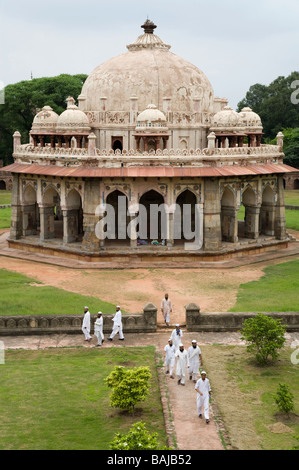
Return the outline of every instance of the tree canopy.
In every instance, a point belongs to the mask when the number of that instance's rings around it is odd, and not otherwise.
[[[61,114],[66,108],[66,98],[71,95],[76,99],[81,92],[82,86],[88,75],[80,74],[74,75],[62,74],[55,77],[38,78],[9,85],[5,87],[5,103],[0,106],[0,157],[6,165],[12,162],[13,140],[13,134],[17,130],[22,134],[22,142],[28,142],[33,119],[39,110],[46,105],[51,106],[56,113]]]
[[[263,124],[264,137],[270,139],[274,139],[279,131],[286,128],[299,128],[299,105],[298,100],[292,99],[292,95],[296,95],[296,90],[291,86],[295,82],[299,80],[299,72],[295,71],[286,77],[280,76],[267,86],[258,83],[251,86],[244,99],[238,103],[237,111],[240,112],[243,107],[249,107],[260,116]],[[299,90],[299,82],[297,88]]]

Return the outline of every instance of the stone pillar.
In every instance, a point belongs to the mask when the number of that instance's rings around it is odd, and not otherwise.
[[[188,331],[198,331],[198,327],[200,324],[200,308],[197,304],[193,303],[189,303],[185,308],[186,314],[186,327]]]
[[[135,222],[137,219],[138,214],[139,210],[139,205],[137,204],[132,204],[128,206],[129,219],[129,223],[128,227],[129,229],[130,245],[133,249],[137,247],[137,235],[136,224]]]
[[[99,222],[99,214],[97,211],[97,207],[101,204],[100,195],[100,184],[98,179],[94,178],[90,178],[85,181],[84,188],[83,218],[83,227],[84,235],[82,243],[82,248],[87,251],[96,252],[100,250],[100,239],[97,237],[96,230],[97,223]]]
[[[47,206],[39,205],[40,211],[40,241],[44,241],[48,239],[54,238],[55,234],[54,227],[54,206]]]
[[[86,96],[81,94],[78,97],[78,106],[81,111],[86,111]]]
[[[207,251],[219,251],[221,244],[221,208],[220,197],[219,184],[218,180],[208,179],[205,180],[204,191],[205,196],[204,199],[204,249]]]
[[[277,146],[280,147],[281,151],[283,151],[283,150],[284,134],[281,132],[279,132],[276,137],[277,139]]]
[[[13,180],[11,203],[11,218],[10,239],[16,240],[20,238],[22,234],[22,214],[20,202],[20,197],[19,174],[12,174]]]
[[[15,154],[17,147],[21,145],[21,135],[19,131],[15,131],[15,133],[13,135],[13,151]]]
[[[130,98],[130,120],[130,124],[135,124],[137,120],[138,108],[138,98],[137,96],[133,96],[131,97]]]
[[[221,219],[222,237],[222,241],[225,241],[233,243],[238,243],[238,222],[237,215],[239,209],[234,207],[228,206],[223,206],[222,204],[221,211]]]
[[[151,327],[152,331],[156,331],[157,327],[157,308],[154,304],[150,303],[149,303],[145,305],[143,309],[144,321],[146,325]]]
[[[64,244],[71,243],[76,241],[78,236],[78,210],[76,209],[62,209],[63,221],[63,242]]]
[[[245,238],[256,239],[258,239],[259,235],[259,230],[260,212],[261,206],[252,206],[249,205],[245,206]]]
[[[274,236],[275,232],[275,217],[276,207],[272,204],[267,204],[263,203],[261,207],[260,218],[260,232],[266,235],[270,236]]]
[[[23,236],[27,236],[36,234],[36,208],[35,204],[31,205],[23,205],[22,208],[22,234]]]
[[[88,156],[94,157],[96,154],[96,135],[94,133],[90,133],[88,137]]]
[[[208,153],[211,155],[215,153],[216,143],[216,136],[214,132],[211,132],[208,136]]]
[[[284,175],[278,175],[277,178],[277,184],[278,188],[276,208],[275,219],[275,228],[274,226],[275,233],[275,237],[280,240],[283,240],[287,238],[286,231],[285,207],[284,197],[283,176]]]
[[[169,247],[173,247],[174,243],[174,212],[169,212],[167,215],[167,219],[168,227],[167,232],[168,230],[167,246]]]
[[[105,123],[106,119],[106,106],[107,98],[105,97],[101,97],[100,100],[100,110],[99,117],[100,123]]]

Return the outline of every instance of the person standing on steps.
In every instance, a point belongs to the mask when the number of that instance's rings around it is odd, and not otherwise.
[[[164,364],[166,368],[166,374],[170,373],[170,378],[174,379],[173,372],[174,367],[175,363],[175,348],[173,344],[171,337],[168,341],[168,343],[165,347],[164,349],[165,353],[165,360]]]
[[[82,326],[82,332],[83,332],[85,337],[85,341],[86,341],[90,342],[92,338],[90,334],[90,314],[89,310],[87,306],[85,306],[84,310],[84,314]]]
[[[109,341],[112,341],[114,337],[118,332],[119,334],[119,340],[124,340],[124,337],[122,327],[122,314],[119,306],[116,307],[116,312],[113,318],[112,319],[113,323],[114,323],[112,332],[109,338]]]
[[[161,306],[161,310],[166,326],[169,326],[170,318],[170,314],[172,311],[172,303],[168,296],[168,293],[166,293],[164,299],[162,299]]]
[[[211,391],[210,383],[208,379],[206,377],[206,372],[202,370],[201,374],[201,378],[196,382],[195,389],[197,393],[197,411],[199,418],[202,418],[202,407],[204,410],[204,416],[208,425],[209,421],[209,402]]]

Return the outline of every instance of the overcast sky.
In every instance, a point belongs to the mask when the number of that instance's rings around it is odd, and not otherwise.
[[[286,76],[299,68],[299,0],[154,0],[146,1],[126,0],[0,0],[1,35],[0,50],[0,81],[6,85],[30,79],[32,73],[34,78],[58,75],[62,73],[76,74],[81,73],[89,74],[97,66],[110,58],[127,51],[126,46],[135,40],[143,31],[140,27],[148,17],[158,26],[155,32],[166,43],[171,45],[171,51],[192,63],[202,70],[211,82],[216,96],[227,97],[233,109],[244,96],[252,84],[261,83],[267,85],[280,75]]]

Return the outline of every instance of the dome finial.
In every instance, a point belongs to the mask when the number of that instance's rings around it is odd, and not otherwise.
[[[149,34],[153,34],[154,29],[157,27],[154,23],[147,18],[147,19],[143,25],[140,27],[144,29],[144,33]]]

